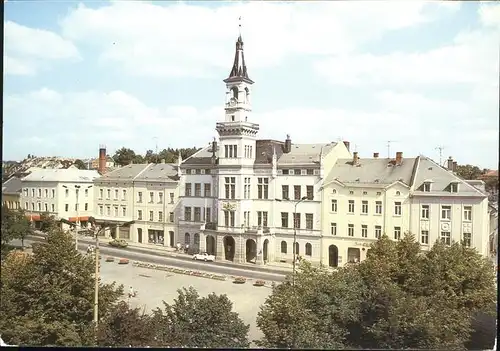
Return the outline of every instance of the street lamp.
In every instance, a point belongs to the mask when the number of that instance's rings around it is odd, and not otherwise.
[[[79,207],[79,193],[81,186],[82,185],[74,185],[75,189],[76,197],[76,217],[77,215],[76,222],[76,226],[74,227],[75,231],[75,247],[77,251],[78,249],[78,229],[80,226]],[[91,185],[88,186],[84,188],[85,190],[89,189],[93,186]],[[61,186],[66,189],[68,189],[69,188],[65,185]]]
[[[134,221],[129,221],[121,224],[103,223],[99,226],[101,227],[95,231],[95,280],[94,295],[94,311],[93,317],[96,334],[97,339],[98,317],[98,308],[99,286],[99,263],[100,259],[99,254],[99,235],[107,229],[113,229],[119,226],[123,226],[127,227],[136,222]],[[95,226],[96,222],[94,217],[89,217],[89,222],[94,230],[97,228]]]

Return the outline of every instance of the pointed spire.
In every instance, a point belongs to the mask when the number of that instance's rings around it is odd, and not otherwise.
[[[243,45],[244,45],[241,34],[241,17],[239,17],[239,35],[236,42],[235,56],[232,68],[228,78],[223,81],[226,83],[233,82],[244,81],[250,84],[255,83],[249,78],[246,65],[245,63]]]

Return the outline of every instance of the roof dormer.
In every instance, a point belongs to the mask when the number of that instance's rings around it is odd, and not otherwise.
[[[425,179],[421,187],[421,190],[424,192],[431,192],[432,188],[432,183],[434,182],[430,179]]]
[[[450,183],[449,188],[450,193],[458,193],[459,189],[459,183],[458,181],[454,181]]]

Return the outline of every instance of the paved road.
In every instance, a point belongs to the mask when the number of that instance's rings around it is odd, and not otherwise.
[[[103,256],[110,256],[130,259],[149,263],[167,265],[180,268],[204,271],[217,274],[236,276],[241,276],[254,279],[261,279],[271,281],[285,281],[285,274],[268,273],[259,271],[251,271],[243,269],[214,265],[208,262],[204,262],[181,259],[157,255],[154,255],[148,252],[147,254],[122,249],[114,248],[107,246],[100,246],[100,251]],[[44,239],[39,237],[32,237],[29,239],[25,240],[25,246],[29,246],[34,242],[44,242]],[[79,250],[86,252],[88,245],[87,243],[79,242]],[[15,240],[10,243],[16,246],[20,246],[21,244],[20,240]]]

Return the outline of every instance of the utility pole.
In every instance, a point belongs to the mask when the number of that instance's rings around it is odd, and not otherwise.
[[[439,146],[435,148],[435,150],[439,150],[439,165],[442,166],[442,156],[443,150],[446,148],[443,146]]]
[[[96,231],[95,242],[95,275],[94,298],[94,317],[93,315],[95,331],[96,343],[97,345],[98,318],[98,309],[99,287],[99,278],[100,274],[99,269],[100,256],[99,249],[99,235],[101,231],[102,231],[104,227],[102,227]]]

